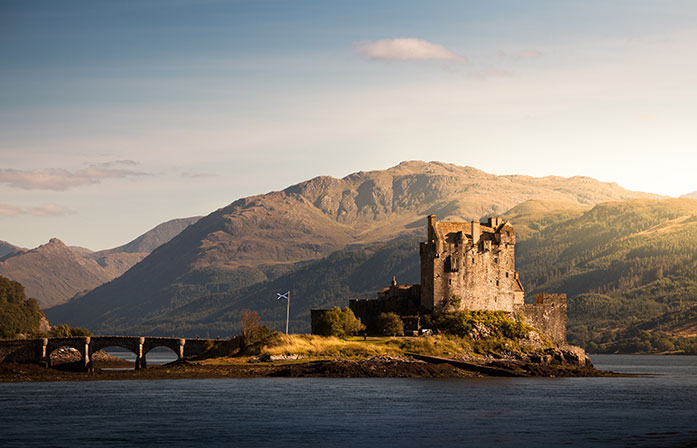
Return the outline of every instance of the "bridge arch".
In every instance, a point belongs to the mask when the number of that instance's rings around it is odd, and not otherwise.
[[[184,356],[184,349],[186,342],[184,338],[147,337],[144,342],[143,347],[142,366],[146,367],[146,355],[155,348],[160,347],[164,347],[168,348],[174,352],[178,360]]]
[[[80,362],[86,366],[89,366],[89,359],[90,337],[70,337],[66,338],[51,338],[45,339],[46,343],[44,346],[43,356],[48,366],[51,366],[51,354],[60,348],[67,347],[75,349],[80,355]]]

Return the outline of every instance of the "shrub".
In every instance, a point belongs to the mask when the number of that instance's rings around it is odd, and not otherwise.
[[[532,328],[513,318],[501,311],[494,311],[478,310],[476,311],[460,311],[444,313],[435,318],[435,325],[445,333],[463,337],[469,335],[475,323],[480,323],[486,326],[491,332],[492,336],[498,336],[513,339],[524,338]]]
[[[365,326],[361,322],[348,307],[342,309],[338,307],[334,308],[323,313],[317,323],[315,330],[316,335],[329,336],[346,337],[357,333],[357,332],[365,330]]]
[[[404,326],[403,322],[397,314],[393,312],[387,313],[382,313],[378,316],[377,323],[377,330],[380,334],[387,335],[396,336],[400,336],[404,335]]]
[[[73,337],[88,336],[92,336],[92,333],[88,330],[84,328],[71,327],[65,323],[61,325],[53,326],[49,332],[49,337]]]

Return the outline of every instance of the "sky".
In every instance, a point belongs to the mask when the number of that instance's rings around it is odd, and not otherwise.
[[[242,197],[274,191],[320,175],[343,177],[353,172],[388,168],[406,160],[439,161],[477,168],[493,174],[588,176],[632,189],[677,197],[697,189],[697,1],[408,1],[242,1],[40,1],[0,0],[0,239],[22,247],[34,247],[56,236],[68,244],[97,250],[119,246],[169,219],[207,214]]]

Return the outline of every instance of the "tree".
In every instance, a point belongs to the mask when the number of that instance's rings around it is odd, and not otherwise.
[[[247,309],[242,309],[241,314],[240,321],[242,329],[242,335],[250,339],[258,330],[261,326],[261,322],[258,312]]]
[[[240,320],[242,328],[242,335],[241,339],[243,346],[256,344],[266,339],[273,333],[267,326],[262,324],[258,312],[247,309],[242,309]]]
[[[50,337],[73,337],[88,336],[92,336],[91,332],[85,328],[71,327],[66,324],[62,324],[55,326],[51,327],[49,334]]]
[[[387,313],[382,313],[378,316],[377,325],[377,329],[380,334],[387,335],[395,336],[399,335],[400,336],[404,335],[404,327],[403,322],[397,314],[393,312]]]
[[[44,316],[35,299],[26,297],[23,286],[19,283],[0,276],[0,338],[13,338],[20,334],[29,334],[37,332],[39,328],[41,320]]]
[[[356,333],[365,330],[365,326],[361,322],[348,307],[342,309],[338,307],[334,308],[323,313],[319,319],[315,328],[315,333],[319,335],[330,336],[345,337]]]

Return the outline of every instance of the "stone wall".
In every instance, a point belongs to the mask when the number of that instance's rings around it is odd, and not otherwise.
[[[0,362],[17,362],[24,363],[41,361],[43,343],[43,339],[18,339],[16,340],[6,340],[0,341]]]
[[[391,295],[383,295],[378,299],[350,299],[349,306],[354,314],[367,328],[368,332],[373,333],[377,325],[377,320],[380,314],[392,312],[402,316],[412,316],[419,313],[420,304],[419,285],[409,285],[411,288],[403,288],[395,290],[398,293]]]
[[[523,312],[524,320],[526,324],[536,328],[555,343],[562,344],[566,344],[567,308],[567,299],[566,294],[536,294],[536,304],[525,304],[520,308]]]
[[[496,310],[512,312],[524,303],[524,291],[515,270],[515,232],[511,224],[498,218],[490,218],[486,224],[475,221],[471,222],[437,222],[435,215],[429,215],[428,220],[428,240],[420,245],[421,267],[421,305],[426,309],[438,312],[469,309],[470,310]],[[454,305],[453,298],[459,298],[459,302]]]

